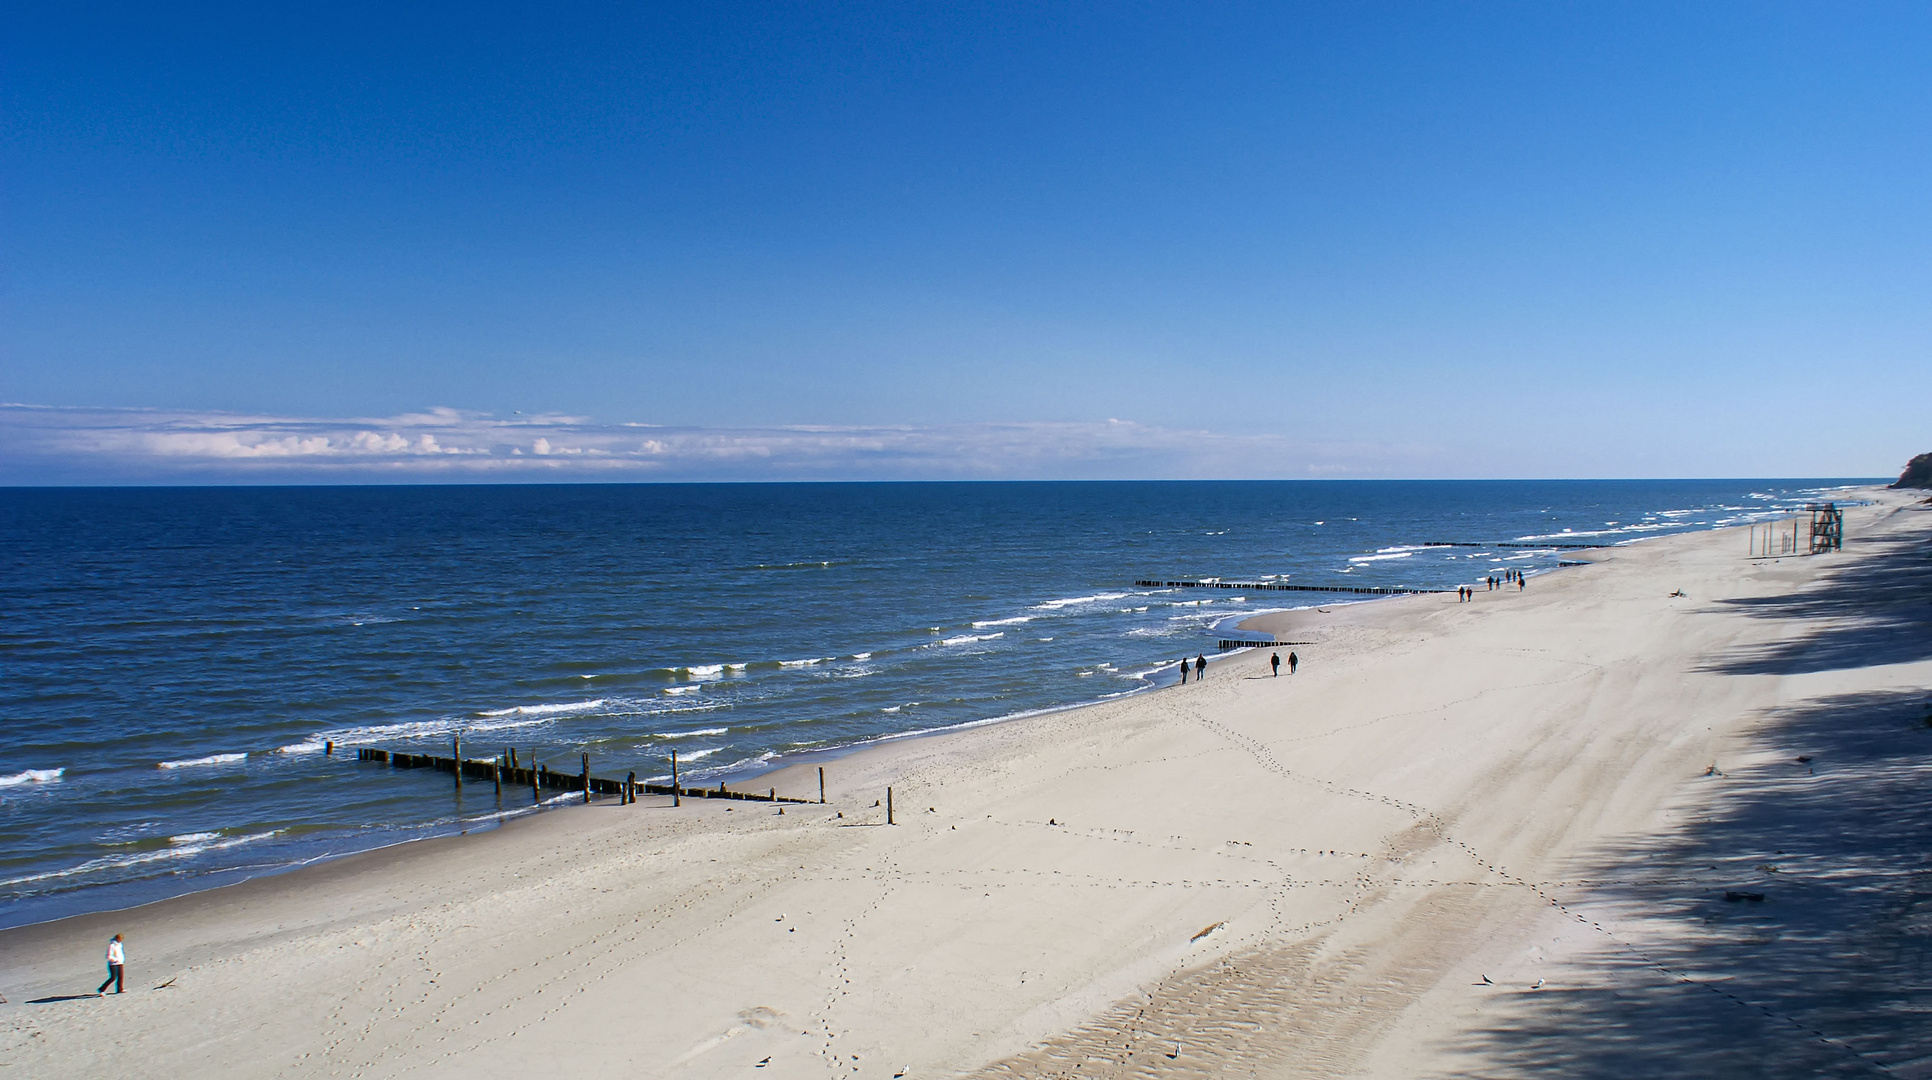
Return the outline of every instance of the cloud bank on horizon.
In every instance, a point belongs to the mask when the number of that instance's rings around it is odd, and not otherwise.
[[[486,482],[1064,479],[1235,477],[1276,478],[1386,475],[1390,468],[1427,459],[1427,448],[1397,445],[1300,443],[1277,434],[1242,435],[1155,427],[1129,421],[984,423],[919,426],[781,426],[730,428],[611,423],[564,415],[500,416],[448,408],[377,418],[309,418],[182,410],[65,408],[0,404],[0,484]]]

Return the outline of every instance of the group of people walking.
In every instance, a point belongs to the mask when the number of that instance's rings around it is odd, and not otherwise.
[[[1513,581],[1521,592],[1524,588],[1525,578],[1521,570],[1507,569],[1502,576],[1492,575],[1485,577],[1486,591],[1494,591],[1505,587]],[[1473,601],[1474,586],[1459,586],[1458,591],[1459,603]]]
[[[1207,662],[1203,653],[1191,661],[1184,656],[1179,663],[1180,681],[1183,686],[1187,683],[1191,664],[1196,683],[1204,679],[1207,667]],[[1283,660],[1279,653],[1273,653],[1269,659],[1274,676],[1278,677]],[[1287,658],[1290,675],[1294,674],[1299,662],[1298,655],[1291,651]]]

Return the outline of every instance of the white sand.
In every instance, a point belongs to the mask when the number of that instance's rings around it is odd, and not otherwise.
[[[424,842],[116,914],[0,932],[0,1076],[540,1076],[568,1074],[847,1076],[1309,1076],[1767,1074],[1919,1075],[1931,1042],[1910,994],[1930,976],[1932,910],[1917,914],[1924,815],[1888,823],[1888,799],[1860,805],[1932,748],[1916,703],[1932,683],[1932,640],[1862,584],[1922,556],[1932,517],[1890,492],[1851,515],[1843,554],[1751,562],[1738,530],[1667,539],[1586,556],[1598,562],[1461,604],[1433,595],[1261,618],[1303,646],[1301,674],[1268,678],[1263,653],[1214,664],[1205,683],[951,735],[885,744],[830,763],[831,803],[823,808],[658,799],[557,811],[486,834]],[[128,934],[130,995],[27,1004],[93,989],[106,937]],[[1803,708],[1859,716],[1869,737],[1848,750]],[[802,767],[747,786],[815,795],[816,775]],[[1832,898],[1841,885],[1873,914],[1849,928]],[[1752,608],[1732,601],[1823,596],[1847,603]],[[1882,1000],[1815,992],[1823,985],[1898,988]],[[1872,829],[1824,824],[1856,804]],[[872,805],[893,785],[899,824]],[[1725,890],[1763,891],[1766,901],[1723,901]]]

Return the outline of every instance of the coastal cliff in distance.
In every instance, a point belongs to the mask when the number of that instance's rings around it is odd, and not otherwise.
[[[1923,489],[1932,488],[1932,453],[1924,453],[1916,456],[1910,460],[1900,477],[1891,487],[1901,489]]]

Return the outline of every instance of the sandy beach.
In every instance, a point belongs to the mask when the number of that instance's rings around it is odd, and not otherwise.
[[[1299,643],[1300,672],[1270,676],[1265,651],[1213,661],[1206,680],[1058,713],[870,747],[829,763],[824,806],[656,798],[559,809],[478,834],[409,844],[131,910],[0,932],[0,1076],[540,1076],[552,1071],[691,1077],[1163,1076],[1932,1076],[1932,881],[1925,854],[1932,684],[1932,513],[1908,493],[1882,491],[1849,512],[1842,553],[1754,560],[1736,528],[1577,554],[1589,562],[1465,602],[1437,594],[1261,616],[1246,627]],[[127,935],[129,994],[95,999],[107,938]],[[816,797],[816,769],[798,765],[745,786]]]

